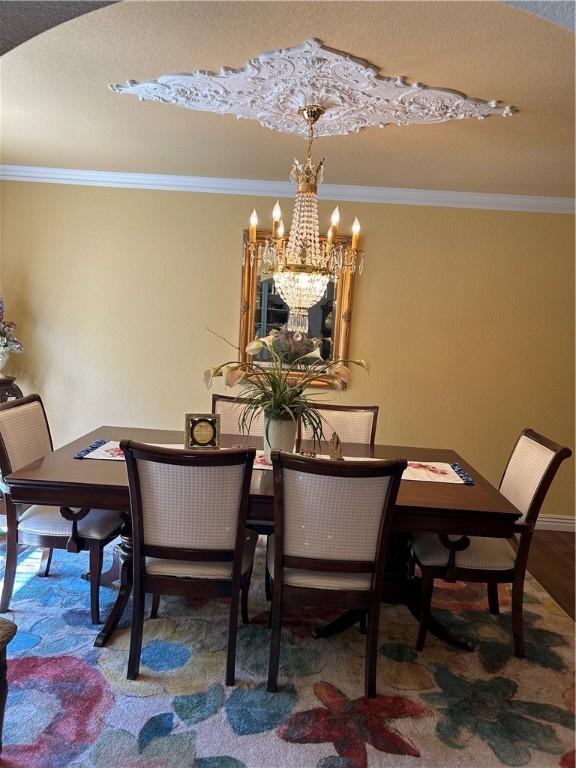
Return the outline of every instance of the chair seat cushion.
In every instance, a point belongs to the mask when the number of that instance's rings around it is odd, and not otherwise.
[[[63,518],[58,507],[34,505],[24,511],[19,517],[18,530],[36,535],[70,537],[72,529],[72,523]],[[78,533],[81,538],[102,540],[107,538],[121,527],[122,520],[120,511],[92,509],[87,516],[78,523]]]
[[[291,586],[322,589],[339,590],[367,590],[371,589],[372,578],[371,574],[355,573],[345,573],[312,571],[284,568],[284,583]],[[272,578],[274,574],[274,535],[269,537],[267,558],[268,570]]]
[[[162,576],[170,576],[188,578],[222,580],[230,580],[232,576],[232,562],[199,562],[150,557],[146,557],[146,571],[149,575]],[[253,562],[258,535],[255,531],[247,530],[243,550],[241,571],[243,575],[249,571]]]
[[[515,558],[515,553],[512,547],[506,539],[498,538],[470,537],[470,546],[464,550],[456,552],[455,563],[458,568],[485,570],[508,570],[514,568]],[[418,562],[424,566],[446,566],[449,558],[449,552],[441,543],[436,534],[416,534],[413,540],[412,547]]]

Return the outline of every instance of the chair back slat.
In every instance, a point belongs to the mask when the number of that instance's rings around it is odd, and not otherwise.
[[[329,440],[335,431],[343,443],[349,443],[374,444],[378,406],[360,407],[318,405],[316,408],[322,419],[324,439]],[[312,440],[314,436],[311,427],[301,424],[301,440]]]
[[[325,476],[284,469],[284,554],[288,556],[302,556],[319,559],[374,561],[383,509],[390,481],[390,477],[358,478]]]
[[[234,549],[235,545],[244,469],[243,465],[217,466],[210,467],[178,466],[144,460],[137,460],[142,509],[143,545],[188,549]]]
[[[240,434],[240,429],[239,420],[243,410],[249,401],[243,398],[236,398],[219,395],[213,395],[212,402],[212,413],[220,415],[220,432],[223,434]],[[257,436],[262,436],[264,433],[264,415],[260,411],[254,418],[250,427],[250,435]]]
[[[0,433],[8,465],[4,471],[16,471],[42,458],[52,451],[51,438],[42,403],[38,396],[30,396],[20,401],[13,401],[0,409]]]
[[[544,498],[561,462],[572,454],[570,450],[529,429],[525,429],[521,434],[510,457],[502,478],[499,490],[522,514],[521,521],[535,522]]]

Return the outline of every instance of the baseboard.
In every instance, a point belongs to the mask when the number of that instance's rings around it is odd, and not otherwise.
[[[536,529],[558,531],[562,531],[576,533],[576,518],[563,516],[540,516],[536,524]]]

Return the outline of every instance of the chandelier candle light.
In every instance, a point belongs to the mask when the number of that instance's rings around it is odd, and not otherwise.
[[[289,308],[287,330],[307,334],[309,310],[322,299],[330,280],[337,281],[344,272],[362,272],[364,255],[359,249],[360,222],[355,218],[352,228],[352,240],[338,237],[340,216],[338,206],[332,214],[331,224],[326,237],[321,239],[319,230],[317,189],[322,180],[324,160],[315,165],[312,156],[312,145],[314,137],[314,126],[324,113],[324,108],[318,105],[308,105],[299,109],[299,113],[308,125],[308,143],[306,161],[302,163],[295,159],[289,179],[298,185],[289,237],[286,238],[279,201],[273,207],[271,236],[259,244],[257,237],[258,218],[255,209],[252,213],[243,258],[248,254],[252,266],[256,259],[263,274],[272,274],[276,290]]]

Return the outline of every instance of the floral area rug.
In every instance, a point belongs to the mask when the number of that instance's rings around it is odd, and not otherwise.
[[[9,690],[1,765],[7,768],[316,768],[416,767],[429,768],[489,768],[493,766],[574,767],[573,622],[540,586],[529,578],[526,589],[526,660],[515,659],[512,652],[509,590],[501,588],[501,617],[489,615],[483,586],[437,585],[435,613],[477,646],[474,652],[457,651],[429,635],[424,652],[414,652],[417,624],[404,606],[382,606],[377,698],[363,698],[364,639],[356,627],[330,639],[314,640],[309,629],[331,617],[327,614],[288,615],[283,635],[279,693],[268,694],[265,687],[269,649],[268,608],[263,589],[264,553],[259,547],[250,597],[251,625],[239,627],[236,687],[224,686],[227,605],[225,601],[187,601],[163,597],[158,619],[146,621],[140,679],[126,680],[129,615],[106,648],[94,649],[95,628],[90,624],[88,584],[79,577],[88,564],[85,556],[56,552],[49,578],[36,577],[40,551],[28,549],[21,554],[10,618],[18,624],[18,633],[9,647]],[[116,596],[113,588],[101,589],[102,611],[106,612]]]

